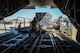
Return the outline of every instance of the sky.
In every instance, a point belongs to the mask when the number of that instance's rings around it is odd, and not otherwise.
[[[22,9],[18,11],[12,15],[5,18],[5,20],[17,19],[15,18],[20,17],[31,19],[33,19],[35,17],[35,13],[38,12],[49,12],[52,16],[52,20],[57,19],[61,16],[64,18],[67,18],[67,16],[62,13],[58,8],[50,8],[50,6],[47,6],[47,8],[43,8],[36,6],[38,7],[34,7],[37,9]]]

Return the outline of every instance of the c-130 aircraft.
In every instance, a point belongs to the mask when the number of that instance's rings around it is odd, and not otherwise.
[[[4,18],[9,16],[13,14],[21,9],[35,9],[35,6],[39,6],[44,8],[47,4],[48,5],[52,7],[50,8],[59,8],[63,13],[64,14],[68,16],[71,22],[75,27],[78,31],[77,30],[77,34],[75,38],[77,41],[80,42],[80,21],[79,23],[80,17],[79,19],[80,15],[79,16],[80,12],[80,4],[79,6],[80,1],[78,0],[0,0],[0,20],[3,20]],[[20,49],[23,48],[23,45],[26,45],[24,44],[27,43],[29,44],[31,41],[29,43],[28,39],[26,42],[25,41],[23,43],[23,44],[22,43],[20,47],[20,44],[18,48],[14,47],[16,48],[15,50],[13,47],[7,47],[7,46],[4,48],[8,48],[0,51],[3,53],[7,52],[8,53],[12,51],[15,51],[12,53],[16,52],[14,53],[18,53],[19,52],[20,53],[20,50],[23,52],[25,51],[25,53],[35,53],[36,50],[36,53],[43,53],[44,52],[49,53],[45,51],[47,51],[48,50],[55,53],[80,53],[80,46],[78,42],[78,44],[75,43],[75,41],[72,41],[70,44],[72,45],[68,46],[66,44],[66,47],[68,47],[66,50],[62,49],[61,45],[58,43],[60,41],[56,40],[55,41],[53,40],[52,39],[56,39],[53,37],[51,37],[53,35],[50,35],[50,39],[51,39],[52,43],[50,43],[56,46],[53,46],[53,50],[52,51],[52,47],[48,47],[50,45],[46,46],[46,44],[43,44],[42,45],[42,41],[39,42],[39,47],[35,46],[37,47],[34,46],[38,44],[37,43],[38,41],[37,41],[39,37],[39,41],[40,40],[41,40],[44,38],[44,36],[42,36],[41,35],[41,39],[40,38],[40,37],[34,36],[36,37],[33,39],[32,39],[34,43],[34,44],[28,46],[28,47],[31,46],[30,48],[32,49],[27,48],[24,50]],[[71,49],[71,52],[67,50],[67,49]],[[64,45],[62,44],[64,47],[65,43],[64,42]],[[48,41],[50,40],[47,41],[45,42],[47,43]],[[1,45],[0,47],[2,47]],[[42,46],[42,50],[41,48]],[[9,49],[11,48],[11,50]],[[56,43],[53,43],[54,42]],[[36,49],[37,48],[39,49]],[[44,49],[45,48],[47,49]],[[65,51],[67,52],[64,52]]]

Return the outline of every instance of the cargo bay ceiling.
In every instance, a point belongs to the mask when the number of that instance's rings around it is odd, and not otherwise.
[[[35,9],[35,6],[39,6],[43,7],[44,6],[49,5],[53,7],[57,7],[56,6],[53,2],[53,0],[0,0],[0,19],[1,19],[14,13],[20,9],[23,8],[27,8],[25,9],[29,8],[27,9],[31,8],[29,9]]]
[[[69,17],[71,21],[74,25],[76,28],[80,30],[80,21],[79,23],[80,19],[80,7],[79,3],[80,5],[80,0],[0,0],[0,19],[4,19],[3,18],[8,16],[23,8],[24,8],[28,9],[26,8],[31,9],[35,9],[35,6],[38,6],[43,7],[47,5],[49,5],[53,8],[57,8],[56,7],[58,8],[65,14]]]

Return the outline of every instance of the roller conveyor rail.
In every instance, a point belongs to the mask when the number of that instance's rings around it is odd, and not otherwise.
[[[5,42],[4,43],[5,44],[1,47],[6,48],[2,50],[1,53],[73,53],[71,48],[73,47],[66,41],[62,39],[61,41],[61,37],[58,36],[60,35],[54,34],[50,34],[44,33],[46,34],[40,34],[42,35],[35,33],[31,33],[30,36],[26,36],[29,34],[25,34],[19,35],[11,39],[12,40],[14,40],[13,43],[13,45],[10,45],[9,42],[10,40],[9,40]],[[19,39],[18,42],[17,41],[16,43],[17,39]],[[7,43],[7,44],[6,45],[6,43]],[[9,44],[9,45],[8,46],[8,44]],[[3,44],[3,43],[2,43],[2,44]]]

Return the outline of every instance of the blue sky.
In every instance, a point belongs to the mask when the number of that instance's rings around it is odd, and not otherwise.
[[[64,18],[67,18],[67,16],[62,13],[58,8],[53,8],[51,9],[49,5],[47,8],[42,8],[36,7],[36,9],[22,9],[20,10],[14,14],[5,18],[5,20],[17,19],[15,18],[20,17],[32,19],[35,17],[35,13],[38,12],[49,12],[52,16],[52,20],[57,19],[61,16]]]

